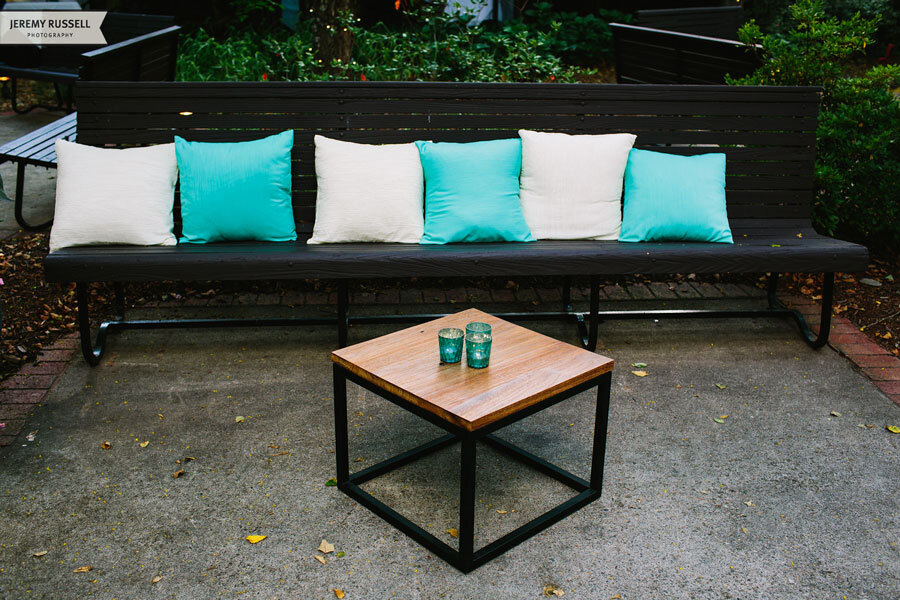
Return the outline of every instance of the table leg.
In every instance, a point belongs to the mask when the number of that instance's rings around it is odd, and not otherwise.
[[[337,364],[333,364],[334,415],[335,425],[335,435],[336,475],[338,486],[342,486],[349,481],[348,434],[347,405],[347,382],[343,370]]]
[[[598,385],[593,448],[590,482],[591,489],[601,493],[605,458],[606,443],[612,372],[607,372],[601,379]]]
[[[471,568],[474,551],[474,524],[476,457],[475,438],[469,435],[461,437],[460,486],[460,515],[459,538],[459,558],[461,570],[467,571]]]

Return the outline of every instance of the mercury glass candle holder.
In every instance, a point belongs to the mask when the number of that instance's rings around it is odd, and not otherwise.
[[[458,328],[442,328],[438,333],[440,360],[444,363],[456,363],[461,361],[463,349],[464,331]]]
[[[486,368],[489,364],[492,341],[492,333],[478,331],[471,333],[467,333],[465,338],[467,365],[472,368]]]

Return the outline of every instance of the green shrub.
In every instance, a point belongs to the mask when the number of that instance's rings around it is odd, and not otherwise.
[[[800,0],[790,8],[795,27],[782,36],[764,35],[753,21],[745,25],[738,34],[742,42],[762,45],[763,65],[754,74],[728,83],[748,85],[815,85],[824,87],[817,128],[816,195],[813,207],[814,224],[821,231],[868,245],[873,251],[895,254],[900,245],[900,104],[890,91],[900,80],[900,66],[874,67],[860,72],[854,61],[873,40],[878,18],[867,19],[856,14],[844,20],[826,16],[819,0]]]
[[[400,30],[379,24],[364,29],[354,18],[344,23],[354,34],[353,59],[347,64],[323,64],[315,57],[309,24],[300,22],[297,33],[282,32],[263,36],[253,31],[236,32],[224,39],[216,39],[203,30],[183,37],[179,57],[178,79],[186,80],[261,80],[301,80],[342,79],[468,81],[573,81],[592,75],[593,70],[580,65],[598,65],[612,54],[612,38],[606,19],[628,20],[626,16],[610,11],[601,11],[599,16],[579,16],[574,13],[553,13],[548,3],[538,3],[522,18],[497,26],[493,23],[469,28],[463,19],[443,13],[442,3],[424,2],[405,13],[407,25]]]

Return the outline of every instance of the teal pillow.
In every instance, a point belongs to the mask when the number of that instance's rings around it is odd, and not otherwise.
[[[293,130],[254,141],[234,143],[189,142],[175,135],[176,158],[180,176],[182,231],[179,243],[202,243],[239,240],[286,241],[297,240],[291,200],[291,152],[293,145]]]
[[[513,139],[465,143],[440,143],[417,141],[425,182],[425,222],[421,244],[443,244],[457,242],[498,242],[503,241],[530,242],[534,239],[524,218],[519,197],[519,176],[521,169],[521,140]]]
[[[726,155],[722,153],[682,156],[636,149],[631,149],[625,171],[623,217],[619,242],[666,241],[692,241],[734,243],[727,215],[725,189]]]

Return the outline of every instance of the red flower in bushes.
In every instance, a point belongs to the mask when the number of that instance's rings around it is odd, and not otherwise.
[[[268,76],[267,73],[263,73],[261,77],[262,81],[266,81],[268,80]]]
[[[360,80],[363,81],[367,81],[366,75],[365,74],[361,74],[360,76]]]

